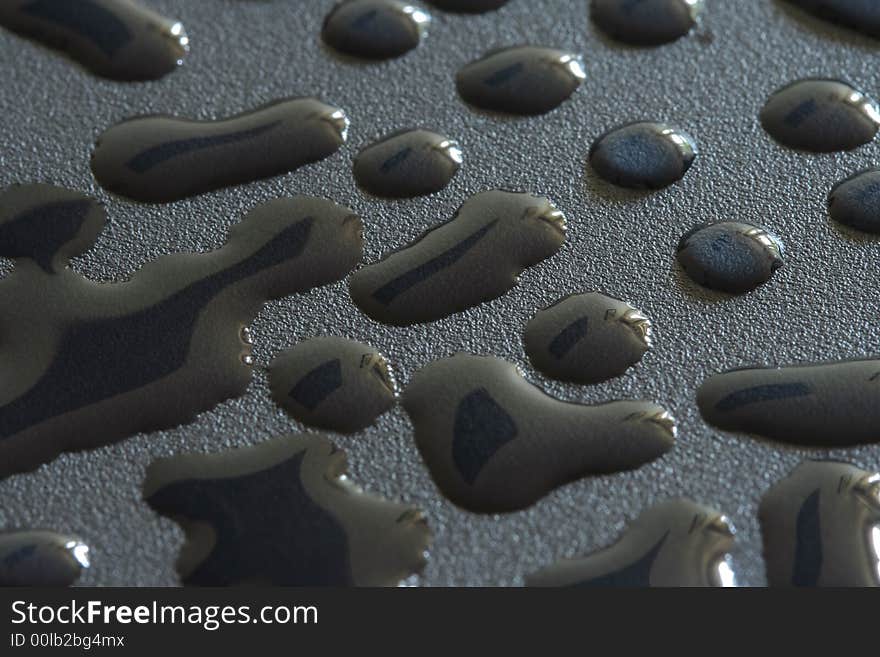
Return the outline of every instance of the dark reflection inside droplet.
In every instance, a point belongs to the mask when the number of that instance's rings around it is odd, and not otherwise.
[[[384,59],[397,57],[417,47],[430,21],[430,14],[408,3],[395,0],[345,0],[336,5],[326,17],[321,35],[325,43],[339,52],[358,57],[373,59]]]
[[[633,45],[658,45],[674,41],[688,34],[695,25],[704,7],[704,0],[591,0],[591,19],[605,34],[616,40]]]
[[[685,234],[680,240],[677,253],[678,261],[688,276],[701,285],[716,290],[735,294],[747,292],[768,281],[776,270],[783,265],[783,244],[778,238],[762,228],[740,222],[719,222],[700,225]]]
[[[444,188],[458,171],[463,159],[458,143],[442,135],[424,130],[411,130],[395,133],[369,146],[360,152],[354,161],[354,175],[359,185],[369,193],[386,198],[404,198],[432,194]]]
[[[828,201],[830,215],[833,220],[854,229],[880,235],[880,169],[875,168],[862,171],[839,183],[832,189]]]
[[[70,586],[77,581],[83,569],[90,567],[89,547],[79,539],[51,531],[37,530],[0,532],[0,586],[40,586],[53,587]]]
[[[600,136],[593,144],[590,151],[590,164],[597,174],[610,183],[624,187],[639,189],[658,189],[669,185],[681,179],[689,169],[697,154],[696,143],[690,135],[666,124],[649,122],[636,122],[616,128]]]
[[[181,63],[189,48],[189,39],[181,23],[164,17],[127,0],[4,0],[0,5],[0,25],[18,33],[65,52],[93,73],[111,79],[125,81],[137,81],[158,79],[176,69]]]
[[[880,126],[880,110],[872,99],[846,82],[816,78],[796,81],[776,91],[768,100],[761,112],[760,119],[763,127],[772,138],[784,145],[794,149],[819,153],[851,150],[869,142],[874,139]]]
[[[548,48],[529,46],[519,46],[492,51],[482,58],[463,67],[457,74],[456,81],[460,96],[467,102],[481,109],[519,115],[534,115],[546,113],[555,108],[571,96],[585,78],[584,66],[581,57],[573,53]]]

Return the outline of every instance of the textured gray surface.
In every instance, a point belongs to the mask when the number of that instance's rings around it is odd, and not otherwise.
[[[871,470],[880,467],[880,447],[806,452],[712,430],[700,419],[694,401],[695,387],[709,373],[729,367],[877,354],[880,246],[828,223],[824,198],[834,182],[879,160],[877,141],[850,153],[816,156],[788,151],[772,142],[760,129],[757,112],[773,89],[802,76],[844,77],[876,97],[880,93],[877,42],[797,15],[773,0],[710,1],[697,34],[659,49],[629,49],[610,44],[588,23],[586,0],[512,0],[503,10],[478,16],[435,14],[429,36],[418,49],[398,60],[368,65],[337,59],[318,42],[321,22],[332,1],[153,0],[150,6],[184,21],[193,42],[185,67],[157,83],[123,84],[99,80],[55,54],[1,30],[0,184],[49,180],[107,200],[110,223],[95,248],[74,265],[87,276],[122,281],[143,263],[165,252],[214,249],[247,209],[272,197],[302,193],[321,195],[351,207],[364,217],[367,262],[407,242],[440,220],[449,218],[467,195],[497,186],[549,195],[569,218],[569,242],[558,255],[524,273],[519,287],[496,301],[428,326],[389,328],[368,320],[350,303],[344,282],[268,305],[253,326],[257,362],[264,367],[276,352],[308,336],[333,333],[373,344],[391,359],[403,384],[426,362],[461,350],[500,355],[521,365],[530,379],[562,398],[594,403],[619,398],[646,398],[669,405],[681,422],[678,444],[666,457],[635,472],[582,480],[555,492],[527,511],[501,516],[476,516],[457,509],[438,495],[413,445],[409,421],[398,407],[361,435],[333,437],[348,453],[354,479],[370,490],[424,508],[436,535],[427,569],[409,583],[428,585],[516,585],[525,574],[564,556],[583,553],[609,543],[647,504],[680,494],[727,511],[739,530],[735,562],[743,584],[764,582],[756,509],[759,496],[808,454],[841,457]],[[94,566],[81,582],[94,585],[174,585],[173,565],[183,534],[141,502],[140,486],[146,465],[157,456],[255,443],[281,433],[303,430],[272,404],[260,369],[248,393],[176,430],[138,436],[99,450],[65,455],[37,471],[0,481],[0,527],[45,527],[82,536],[92,546]],[[93,180],[88,162],[93,140],[102,130],[126,116],[164,111],[202,118],[222,117],[289,95],[314,95],[346,109],[352,121],[349,144],[337,155],[291,175],[162,206],[145,206],[108,196]],[[534,311],[569,293],[594,289],[625,299],[651,316],[657,343],[640,364],[610,383],[584,387],[549,382],[527,366],[520,331]],[[489,48],[527,42],[583,52],[588,78],[571,100],[547,116],[500,120],[468,109],[455,97],[454,71]],[[742,220],[768,227],[787,243],[787,265],[765,286],[741,298],[716,298],[691,288],[673,265],[677,238],[695,223],[712,219]],[[617,124],[638,119],[669,121],[695,136],[702,152],[683,182],[649,196],[613,190],[584,171],[591,139]],[[360,194],[350,172],[356,151],[385,133],[415,125],[434,129],[460,141],[466,163],[447,189],[430,197],[394,203]]]

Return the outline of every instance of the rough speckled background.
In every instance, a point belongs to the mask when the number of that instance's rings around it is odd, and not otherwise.
[[[586,479],[558,490],[527,511],[501,516],[476,516],[455,508],[439,496],[413,445],[409,420],[398,408],[362,434],[333,439],[348,452],[353,477],[368,489],[424,508],[436,535],[427,569],[408,583],[427,585],[517,585],[524,574],[563,556],[591,551],[613,541],[627,521],[656,500],[682,494],[725,510],[739,528],[735,560],[741,582],[757,586],[764,581],[756,508],[761,493],[810,453],[716,431],[702,421],[693,402],[696,386],[708,373],[734,366],[862,356],[878,352],[880,245],[828,223],[824,200],[833,182],[879,160],[877,141],[850,153],[816,156],[787,151],[763,134],[756,115],[771,91],[800,76],[846,77],[874,96],[880,95],[878,43],[792,12],[773,0],[708,1],[703,23],[693,36],[658,49],[631,49],[609,44],[588,22],[586,0],[513,0],[499,12],[463,17],[436,11],[430,34],[419,49],[398,60],[374,65],[339,60],[321,46],[318,31],[333,1],[153,0],[148,4],[184,22],[194,46],[184,68],[155,83],[123,84],[99,80],[47,50],[0,30],[2,122],[0,126],[0,184],[46,180],[88,192],[108,202],[109,224],[96,247],[74,266],[89,277],[122,281],[145,262],[169,251],[215,249],[247,209],[274,196],[304,193],[325,196],[356,209],[366,223],[366,261],[374,260],[447,217],[473,192],[500,186],[546,194],[567,214],[570,240],[558,255],[525,273],[518,288],[498,300],[428,326],[391,328],[369,321],[350,303],[344,282],[268,305],[252,327],[261,368],[277,351],[313,334],[338,334],[377,345],[395,364],[402,383],[429,360],[463,350],[500,355],[522,365],[529,379],[564,399],[592,402],[643,397],[667,404],[680,420],[680,438],[671,454],[636,472]],[[155,458],[185,451],[213,451],[303,429],[272,405],[260,369],[248,393],[175,430],[137,436],[107,448],[64,456],[34,472],[0,481],[0,527],[47,527],[79,534],[92,546],[93,567],[80,582],[87,585],[175,585],[173,565],[183,534],[171,521],[159,518],[141,501],[140,486],[146,465]],[[293,174],[168,205],[146,206],[110,196],[96,185],[88,164],[93,141],[101,130],[130,115],[161,111],[202,118],[223,117],[277,98],[312,94],[346,109],[352,121],[349,143],[339,154]],[[593,289],[627,299],[653,318],[657,345],[637,367],[613,382],[584,388],[551,382],[530,369],[521,345],[521,328],[534,311],[569,293]],[[455,96],[454,71],[489,48],[525,42],[572,49],[584,53],[588,78],[573,99],[546,116],[504,121],[468,110]],[[674,268],[673,251],[679,235],[699,221],[725,218],[759,223],[785,238],[788,263],[769,284],[741,298],[719,298],[694,289]],[[644,196],[612,190],[584,171],[591,139],[618,123],[655,118],[681,125],[697,138],[702,152],[681,184]],[[372,199],[359,192],[351,176],[352,155],[381,134],[413,125],[436,129],[461,141],[466,164],[449,188],[429,198],[394,202]],[[880,447],[811,453],[845,458],[867,468],[880,468]]]

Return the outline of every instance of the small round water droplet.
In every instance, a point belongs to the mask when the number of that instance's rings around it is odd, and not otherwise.
[[[323,25],[322,38],[326,44],[339,52],[358,57],[373,59],[386,59],[400,56],[417,47],[431,19],[427,12],[408,3],[395,0],[345,0],[336,5],[327,16]]]
[[[696,282],[708,288],[730,293],[743,293],[753,289],[769,280],[775,271],[783,265],[783,244],[777,237],[765,230],[750,224],[735,222],[704,223],[685,234],[679,242],[677,258],[685,272]]]
[[[362,150],[354,161],[354,175],[359,185],[369,193],[386,198],[398,198],[413,197],[435,193],[445,187],[459,170],[463,157],[458,143],[442,135],[424,130],[407,130],[390,135]]]
[[[856,30],[873,37],[880,38],[880,4],[874,0],[785,0],[790,4],[810,13],[823,20]]]
[[[608,36],[616,40],[633,45],[660,45],[674,41],[686,35],[692,30],[704,8],[704,0],[591,0],[591,19]]]
[[[666,124],[650,122],[635,122],[613,129],[599,137],[592,145],[589,156],[591,165],[598,175],[610,183],[624,187],[640,189],[658,189],[669,185],[681,179],[689,169],[697,154],[696,143],[690,135]]]
[[[240,335],[242,342],[249,345],[253,344],[253,339],[251,331],[247,326],[241,329]]]
[[[586,77],[582,58],[577,54],[549,48],[530,46],[518,46],[491,51],[481,58],[463,67],[457,74],[456,81],[459,94],[466,102],[485,110],[521,115],[535,115],[549,112],[570,97]]]
[[[445,11],[461,13],[482,13],[496,10],[506,4],[509,0],[428,0],[429,4]]]
[[[875,234],[880,234],[880,169],[875,168],[860,172],[836,185],[832,190],[828,200],[830,216],[833,220],[858,230]]]
[[[651,344],[651,324],[647,317],[629,304],[596,292],[569,296],[538,312],[526,325],[523,338],[526,353],[535,368],[555,379],[584,384],[597,383],[622,374],[640,360]]]
[[[254,364],[255,360],[253,356],[249,354],[245,354],[247,355],[243,355],[241,359],[244,364],[248,366],[252,366]]]
[[[865,94],[847,83],[838,80],[824,79],[804,79],[792,83],[778,90],[769,98],[760,115],[761,124],[771,137],[782,144],[794,149],[820,153],[851,150],[869,142],[874,139],[880,126],[880,110],[875,102]]]

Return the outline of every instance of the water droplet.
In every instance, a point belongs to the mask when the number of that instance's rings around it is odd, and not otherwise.
[[[407,247],[395,251],[379,262],[359,269],[350,279],[351,299],[371,318],[384,323],[402,326],[433,321],[501,296],[516,285],[519,273],[556,253],[565,240],[565,217],[548,199],[527,194],[494,190],[474,195],[460,207],[453,219],[430,230]]]
[[[734,544],[734,528],[727,517],[715,509],[684,499],[674,499],[651,507],[631,523],[623,535],[611,546],[585,557],[563,560],[527,578],[527,585],[548,587],[727,587],[736,585],[729,552]]]
[[[880,38],[880,6],[874,0],[785,0],[790,4],[810,13],[820,19],[859,31],[873,37]]]
[[[833,188],[828,201],[831,218],[835,221],[860,231],[876,234],[880,234],[880,169],[875,168],[862,171],[839,183]]]
[[[599,137],[593,144],[590,151],[590,164],[597,174],[610,183],[624,187],[640,189],[660,189],[680,180],[689,169],[697,154],[696,143],[690,135],[666,124],[650,122],[635,122],[613,129]]]
[[[463,13],[482,13],[496,10],[506,4],[509,0],[426,0],[432,5],[444,11]]]
[[[459,95],[468,103],[484,110],[520,115],[539,115],[553,110],[572,95],[586,77],[582,58],[576,54],[548,48],[528,46],[518,46],[491,51],[482,58],[464,66],[457,74],[456,81]]]
[[[251,330],[247,327],[243,327],[241,331],[240,336],[243,343],[247,345],[253,345],[253,339]]]
[[[336,5],[327,16],[323,25],[322,36],[325,43],[339,52],[358,57],[373,59],[385,59],[398,57],[417,47],[432,18],[427,12],[408,3],[395,0],[344,0]]]
[[[78,539],[51,531],[38,530],[8,531],[0,532],[0,586],[22,586],[63,587],[73,585],[78,579],[82,571],[90,566],[88,546]]]
[[[880,126],[880,109],[870,97],[845,82],[827,79],[804,79],[792,83],[778,90],[769,98],[760,115],[762,126],[773,139],[788,147],[798,150],[821,153],[852,150],[873,140]]]
[[[385,358],[374,348],[355,341],[337,337],[319,337],[304,341],[277,356],[270,366],[269,384],[274,400],[296,419],[308,425],[344,433],[353,433],[372,425],[378,417],[394,406],[396,395],[395,380]]]
[[[439,490],[454,503],[473,512],[498,513],[527,508],[557,487],[588,475],[634,469],[663,455],[672,447],[675,433],[673,417],[662,407],[643,401],[622,401],[588,406],[556,400],[525,380],[513,364],[498,358],[461,354],[431,363],[416,373],[403,395],[402,404],[414,426],[416,444]]]
[[[591,0],[591,19],[606,35],[618,41],[633,45],[644,46],[661,45],[675,41],[691,32],[704,8],[704,0]]]
[[[651,324],[646,316],[625,302],[593,292],[569,296],[537,313],[527,324],[524,333],[525,351],[533,365],[548,376],[559,380],[585,384],[600,382],[622,374],[639,360],[651,345]]]
[[[196,121],[161,115],[134,118],[115,125],[101,135],[92,154],[91,166],[97,180],[106,190],[143,202],[169,202],[227,187],[287,173],[335,153],[345,141],[349,122],[342,110],[311,98],[297,98],[275,102],[228,119],[213,121]]]
[[[249,366],[253,366],[255,362],[255,361],[254,357],[250,354],[246,354],[241,357],[241,359],[243,364]]]
[[[880,473],[866,471],[846,463],[830,461],[804,461],[786,478],[776,484],[763,495],[759,511],[768,583],[772,587],[880,587]]]
[[[13,186],[0,195],[0,256],[13,258],[15,269],[0,281],[0,361],[17,376],[0,378],[0,477],[34,468],[66,450],[89,448],[117,441],[133,434],[178,426],[225,400],[244,393],[253,373],[242,362],[241,326],[251,323],[264,302],[339,280],[362,258],[362,226],[350,210],[326,200],[307,197],[274,200],[254,208],[231,230],[227,244],[212,253],[174,254],[150,262],[123,284],[101,284],[86,279],[68,267],[70,258],[89,250],[106,222],[104,210],[98,203],[81,194],[48,185]]]
[[[346,479],[346,455],[321,435],[290,435],[251,447],[215,454],[190,454],[156,461],[148,468],[143,497],[155,511],[171,518],[185,529],[187,537],[176,566],[184,584],[200,586],[259,585],[286,586],[390,586],[423,568],[430,533],[423,515],[415,509],[366,494]]]
[[[783,266],[784,249],[781,240],[763,228],[740,222],[703,223],[685,234],[679,242],[677,256],[679,263],[690,278],[704,287],[733,294],[745,293],[768,281],[776,270]]]
[[[880,360],[858,360],[769,368],[742,368],[711,376],[699,388],[697,399],[702,416],[711,424],[724,430],[746,432],[781,442],[809,446],[846,446],[880,442],[877,427],[880,423]]]
[[[140,81],[158,79],[175,70],[182,62],[189,49],[189,39],[181,23],[164,17],[127,0],[24,0],[0,2],[0,25],[10,30],[62,51],[96,75],[119,81]]]
[[[463,160],[462,152],[457,142],[437,133],[424,130],[408,130],[392,134],[367,147],[359,153],[354,162],[354,175],[359,185],[366,191],[377,196],[389,198],[404,198],[432,194],[444,188],[457,173]]]

